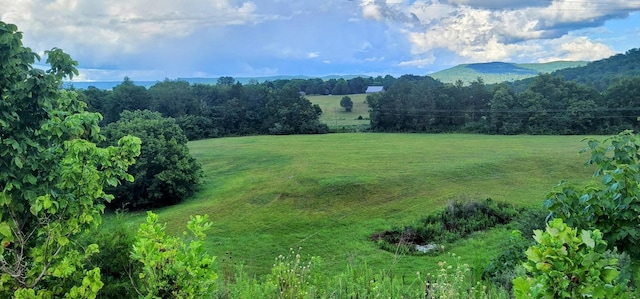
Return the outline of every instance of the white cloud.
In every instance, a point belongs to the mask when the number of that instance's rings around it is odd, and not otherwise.
[[[431,56],[431,57],[419,59],[408,61],[403,61],[398,64],[399,66],[404,67],[412,67],[423,68],[429,66],[433,64],[435,60],[435,56]]]
[[[582,1],[577,5],[575,0],[531,1],[468,0],[430,1],[420,0],[397,5],[387,5],[383,2],[377,1],[376,10],[380,14],[374,15],[366,8],[373,3],[369,0],[361,0],[362,16],[375,19],[382,18],[389,27],[400,26],[411,46],[411,52],[417,59],[400,62],[400,66],[421,66],[434,62],[420,57],[431,55],[440,50],[446,50],[454,53],[468,62],[511,61],[524,59],[546,61],[553,59],[590,60],[603,58],[613,54],[611,48],[604,44],[582,37],[570,36],[571,32],[582,28],[600,26],[608,19],[624,17],[631,11],[640,10],[640,2],[617,0],[604,2],[598,1]]]
[[[546,62],[562,60],[573,61],[592,61],[608,57],[616,53],[607,45],[600,43],[594,42],[584,37],[575,37],[568,35],[556,40],[549,42],[549,47],[553,49],[552,55],[538,59],[539,62]]]
[[[368,1],[363,1],[362,7],[363,13],[363,17],[378,20],[382,20],[383,17],[380,8],[380,6],[376,5],[374,1],[370,0],[366,0]]]
[[[0,0],[0,6],[7,10],[2,15],[2,21],[18,24],[21,31],[25,31],[25,43],[37,50],[49,49],[55,46],[65,49],[79,49],[75,54],[115,59],[117,55],[149,51],[150,45],[160,41],[169,42],[192,35],[197,29],[205,27],[220,27],[261,21],[262,16],[256,15],[256,5],[252,2],[244,2],[236,5],[228,0],[213,0],[209,1],[187,0],[177,2],[172,0],[118,0],[114,1],[46,0]]]
[[[365,58],[364,61],[367,62],[383,61],[386,58],[384,57],[367,57],[369,58]]]
[[[199,76],[245,76],[249,75],[354,73],[395,74],[436,70],[462,63],[499,60],[525,62],[596,57],[604,57],[614,49],[621,52],[637,46],[640,12],[625,19],[627,12],[640,9],[640,2],[619,0],[596,1],[582,0],[309,0],[301,1],[261,0],[0,0],[0,20],[16,24],[24,34],[23,43],[39,53],[54,47],[60,47],[80,62],[82,80],[121,80],[125,76],[141,80]],[[613,33],[596,32],[597,28],[605,28]]]

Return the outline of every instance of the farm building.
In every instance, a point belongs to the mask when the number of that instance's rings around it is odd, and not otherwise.
[[[368,86],[365,93],[368,94],[372,93],[376,93],[384,91],[384,87],[382,86]]]

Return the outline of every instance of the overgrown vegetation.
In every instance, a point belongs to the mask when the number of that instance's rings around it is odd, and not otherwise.
[[[430,215],[420,220],[417,225],[409,226],[373,234],[370,239],[378,242],[380,247],[391,252],[414,253],[420,252],[416,245],[425,245],[433,247],[429,249],[436,249],[442,244],[456,241],[465,237],[474,232],[485,230],[511,222],[522,210],[515,209],[512,205],[487,198],[482,201],[468,201],[454,200],[442,211],[434,215]]]

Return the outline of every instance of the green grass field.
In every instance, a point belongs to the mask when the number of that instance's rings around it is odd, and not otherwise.
[[[323,112],[320,121],[328,125],[333,130],[339,130],[343,128],[348,129],[365,126],[369,126],[369,109],[366,103],[366,94],[347,95],[352,99],[353,107],[351,112],[346,112],[345,109],[340,106],[340,101],[343,96],[341,95],[315,96],[306,96],[313,104],[318,104]],[[362,120],[357,119],[362,116]]]
[[[202,189],[195,197],[179,205],[155,211],[173,234],[181,232],[190,215],[207,213],[215,224],[208,236],[208,250],[222,259],[230,252],[234,261],[242,261],[250,273],[259,275],[268,272],[276,256],[302,246],[302,253],[322,257],[325,271],[337,273],[343,271],[349,262],[365,262],[371,267],[409,273],[432,270],[447,256],[398,256],[380,249],[367,238],[371,233],[410,223],[425,215],[438,211],[453,199],[467,198],[480,199],[488,197],[520,206],[540,207],[548,191],[562,179],[580,183],[588,180],[593,170],[582,166],[588,156],[577,154],[583,145],[581,136],[496,136],[453,134],[388,134],[354,133],[346,134],[241,137],[204,140],[188,143],[192,154],[202,163],[206,176]],[[499,241],[509,234],[503,230],[495,230],[457,244],[447,245],[447,250],[461,255],[466,263],[480,264],[499,252]],[[142,221],[144,213],[131,213],[126,220],[135,223]]]

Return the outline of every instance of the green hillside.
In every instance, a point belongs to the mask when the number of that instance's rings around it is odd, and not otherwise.
[[[250,273],[265,274],[277,256],[289,252],[289,248],[302,247],[302,254],[322,257],[322,271],[333,273],[344,271],[346,265],[355,262],[365,262],[376,269],[393,269],[399,273],[431,272],[445,256],[398,256],[381,249],[368,238],[372,233],[411,223],[421,217],[439,211],[452,200],[466,198],[480,199],[488,197],[520,206],[540,207],[547,191],[564,178],[577,182],[588,180],[592,171],[581,166],[587,157],[578,155],[584,136],[495,136],[452,134],[388,134],[355,133],[343,134],[222,138],[189,142],[191,153],[202,163],[206,176],[202,190],[193,198],[181,204],[156,211],[172,233],[181,232],[190,215],[208,213],[215,226],[208,236],[206,245],[209,252],[222,258],[229,254]],[[500,250],[498,241],[507,238],[509,234],[506,230],[495,230],[455,244],[446,244],[446,251],[460,254],[467,264],[482,263]],[[144,212],[127,216],[126,221],[136,223],[143,220]],[[116,218],[106,217],[107,225]]]
[[[520,64],[496,62],[487,63],[465,64],[460,65],[444,70],[428,75],[445,83],[453,83],[459,80],[467,84],[475,80],[479,77],[483,79],[485,83],[490,84],[508,81],[514,81],[536,76],[539,73],[550,73],[562,69],[577,67],[586,65],[589,62],[581,61],[557,61],[559,62],[539,63],[534,63]]]

